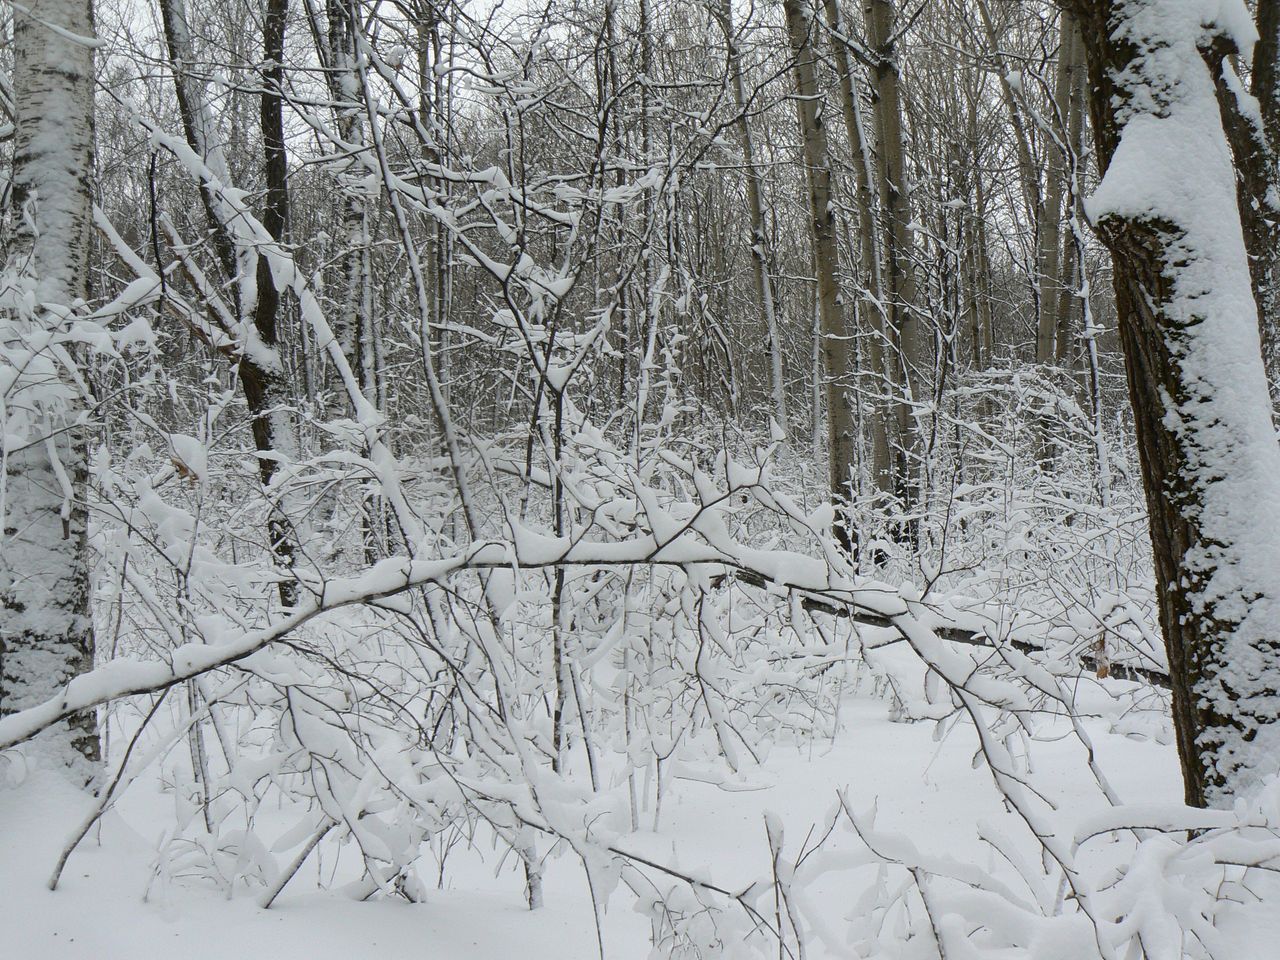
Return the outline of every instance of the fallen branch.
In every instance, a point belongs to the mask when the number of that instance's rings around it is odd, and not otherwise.
[[[839,618],[851,620],[860,625],[894,630],[899,634],[895,638],[874,644],[877,648],[902,642],[906,639],[892,617],[852,604],[835,601],[804,591],[800,601],[802,608],[811,613],[820,613]],[[1164,671],[1140,666],[1117,663],[1088,652],[1079,655],[1078,661],[1082,669],[1094,672],[1099,678],[1106,677],[1135,682],[1146,682],[1165,689],[1170,689],[1170,679]],[[971,630],[958,626],[934,626],[933,631],[939,638],[969,646],[995,648],[1002,643],[1027,654],[1046,653],[1046,648],[1009,636],[998,642],[981,630]],[[755,571],[741,569],[734,572],[735,578],[742,583],[767,590],[771,581]]]

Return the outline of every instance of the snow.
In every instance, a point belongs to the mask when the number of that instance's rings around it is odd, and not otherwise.
[[[522,903],[522,876],[510,864],[497,870],[477,851],[458,850],[448,864],[444,889],[427,889],[425,903],[355,902],[315,888],[317,864],[312,862],[267,911],[242,891],[229,901],[196,876],[168,875],[156,855],[157,827],[174,801],[152,776],[138,783],[71,857],[56,893],[43,885],[69,832],[83,817],[91,799],[44,772],[0,791],[0,820],[6,840],[0,847],[0,941],[13,955],[58,958],[153,955],[161,951],[199,959],[258,953],[282,960],[325,960],[357,956],[420,957],[425,943],[438,960],[462,960],[517,955],[533,958],[597,956],[594,916],[582,869],[566,856],[546,861],[544,908],[529,912]],[[628,852],[736,891],[769,874],[768,828],[781,837],[784,856],[829,819],[840,798],[876,843],[878,854],[979,884],[1002,875],[1015,902],[1014,877],[982,836],[1001,839],[1007,853],[1033,860],[1039,853],[994,789],[988,772],[969,763],[976,740],[965,723],[936,744],[931,724],[890,722],[888,705],[865,686],[841,705],[842,726],[834,740],[776,746],[737,791],[688,778],[674,781],[655,831],[651,822],[616,842]],[[869,935],[861,912],[850,908],[877,890],[877,860],[842,830],[798,895],[810,924],[809,957],[850,957],[851,936],[866,949]],[[1180,793],[1176,760],[1171,747],[1107,734],[1103,723],[1091,721],[1101,761],[1127,799],[1148,802]],[[1097,830],[1108,813],[1093,787],[1075,776],[1076,753],[1067,739],[1042,743],[1040,787],[1050,789],[1067,821]],[[631,909],[634,896],[621,884],[601,907],[605,955],[620,960],[649,957],[648,924]],[[1035,960],[1086,956],[1066,951],[1059,937],[1083,950],[1090,939],[1064,918],[1043,930],[1028,928]],[[336,847],[320,857],[320,873],[343,868]],[[286,833],[287,811],[263,811],[276,833]],[[1008,913],[1010,925],[1030,923]]]
[[[1280,622],[1280,450],[1274,432],[1235,188],[1235,175],[1212,78],[1199,48],[1220,34],[1247,48],[1254,37],[1248,10],[1240,0],[1130,0],[1122,5],[1118,35],[1134,43],[1139,54],[1120,81],[1122,137],[1101,184],[1087,205],[1095,223],[1113,217],[1150,223],[1164,235],[1168,262],[1177,264],[1163,309],[1171,322],[1164,341],[1180,374],[1183,396],[1165,396],[1165,426],[1176,436],[1185,460],[1177,480],[1184,488],[1165,492],[1199,530],[1199,540],[1182,559],[1192,610],[1216,621],[1222,646],[1195,691],[1220,717],[1240,716],[1244,727],[1210,726],[1201,739],[1215,767],[1209,772],[1229,786],[1210,800],[1225,803],[1232,787],[1249,790],[1278,769],[1280,725],[1273,722],[1280,704],[1280,663],[1271,651],[1275,625]]]
[[[21,523],[0,557],[25,601],[63,595],[39,566],[92,559],[97,662],[41,641],[4,664],[24,685],[0,726],[0,956],[545,957],[871,957],[901,960],[1251,960],[1273,945],[1280,842],[1276,673],[1263,657],[1280,611],[1280,456],[1268,420],[1229,156],[1201,51],[1210,37],[1254,41],[1240,0],[1114,0],[1119,24],[1142,54],[1123,78],[1125,137],[1089,208],[1093,217],[1153,221],[1171,237],[1170,348],[1188,385],[1164,412],[1192,455],[1187,478],[1206,546],[1184,559],[1199,605],[1226,625],[1231,668],[1199,691],[1213,704],[1243,694],[1257,728],[1227,745],[1217,810],[1183,807],[1137,484],[1111,491],[1101,414],[1026,366],[1011,365],[1004,395],[960,367],[919,419],[930,432],[919,549],[889,542],[870,576],[837,542],[823,456],[784,444],[802,419],[758,415],[759,344],[732,342],[756,317],[717,300],[750,295],[740,274],[700,277],[702,214],[685,226],[685,193],[742,176],[728,132],[792,107],[761,85],[726,123],[727,90],[621,77],[615,108],[570,110],[620,44],[612,4],[591,66],[547,12],[446,30],[456,72],[431,63],[460,112],[424,115],[414,48],[360,28],[327,99],[302,33],[289,48],[290,165],[306,203],[286,244],[264,230],[239,120],[218,101],[253,90],[226,49],[179,83],[196,127],[177,137],[145,109],[165,97],[126,78],[104,89],[105,153],[131,121],[158,159],[157,185],[185,175],[195,222],[160,198],[147,225],[132,210],[92,211],[109,269],[94,260],[96,304],[46,303],[47,322],[2,338],[0,513]],[[761,290],[778,270],[780,314],[796,315],[805,224],[786,213],[794,145],[768,137],[767,175],[779,182]],[[62,525],[85,482],[55,441],[35,470],[44,418],[83,399],[93,413],[88,549]],[[95,710],[111,748],[91,796],[56,779],[38,742]],[[275,436],[250,451],[233,366],[243,358],[280,380],[299,371],[318,396],[283,391],[259,421]],[[951,159],[945,185],[923,178],[913,244],[937,250],[970,201]],[[1055,475],[1029,463],[1020,434],[1032,419],[1063,426],[1063,451],[1085,423],[1102,462],[1083,469],[1060,451]],[[372,242],[361,347],[324,313],[336,287],[354,302],[352,275],[331,267]],[[277,349],[249,321],[263,275],[295,306]],[[82,605],[18,608],[52,639],[89,626]],[[49,278],[19,278],[0,292],[4,316],[33,317]],[[174,2],[171,56],[195,59],[211,41]],[[321,177],[370,221],[335,237]],[[1043,93],[1033,56],[1003,79],[1032,108]],[[603,139],[585,167],[561,147],[593,116]],[[722,348],[735,413],[694,382],[720,364]],[[898,517],[857,503],[875,543]],[[938,13],[927,3],[912,14],[907,54]],[[162,308],[211,349],[184,351]],[[55,109],[39,147],[67,154]],[[1011,398],[1009,413],[974,412],[978,396]],[[768,34],[753,18],[740,37],[765,54]],[[994,233],[1010,211],[1001,186],[988,211]],[[818,357],[789,382],[822,387]],[[296,530],[287,565],[269,539]],[[207,219],[230,256],[200,238]],[[450,116],[480,120],[445,137]],[[141,196],[107,182],[97,197]],[[76,251],[53,248],[52,274]]]
[[[4,927],[0,945],[7,956],[75,960],[169,955],[197,960],[221,960],[236,956],[267,956],[280,960],[346,960],[375,956],[395,960],[416,960],[427,951],[440,960],[529,955],[531,948],[567,950],[567,956],[592,956],[595,936],[580,910],[553,906],[530,914],[515,891],[433,892],[429,905],[412,906],[390,902],[358,902],[337,896],[306,894],[286,897],[269,911],[244,898],[229,900],[200,889],[157,890],[151,882],[155,820],[166,816],[164,798],[154,794],[110,816],[102,831],[102,846],[88,842],[79,850],[58,891],[51,892],[42,884],[72,826],[85,810],[87,798],[44,775],[17,789],[0,793],[0,823],[4,823],[6,842],[0,848],[0,886],[7,892],[0,914]]]

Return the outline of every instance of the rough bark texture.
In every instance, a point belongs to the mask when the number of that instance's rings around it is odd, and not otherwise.
[[[260,121],[263,140],[263,173],[266,187],[261,222],[275,241],[284,241],[288,219],[287,158],[283,127],[283,66],[288,0],[267,0],[263,26],[263,88],[260,97]],[[292,424],[281,408],[286,404],[288,393],[279,359],[279,330],[282,302],[266,257],[259,257],[257,268],[257,299],[252,321],[261,341],[278,359],[274,370],[242,363],[241,379],[250,408],[254,413],[252,428],[257,450],[278,450],[291,455]],[[274,509],[268,522],[272,550],[284,568],[291,567],[294,559],[294,538],[288,517]],[[276,470],[275,460],[260,457],[260,470],[264,485],[269,486]],[[288,606],[296,601],[296,584],[282,580],[280,587],[281,602]]]
[[[10,451],[4,462],[3,531],[0,548],[0,716],[53,697],[70,678],[92,666],[94,648],[86,533],[87,440],[83,428],[64,429],[82,413],[79,395],[55,362],[47,363],[48,382],[19,383],[8,399],[10,417],[22,406],[32,427],[25,447]],[[33,316],[0,316],[0,336],[9,346],[23,339],[22,326],[37,325],[52,329],[66,322],[66,310],[87,296],[87,261],[93,138],[93,47],[70,37],[94,37],[93,11],[89,0],[31,0],[30,13],[14,12],[14,87],[16,110],[13,209],[24,212],[10,266],[35,278],[37,306]],[[70,765],[78,776],[91,776],[100,757],[96,721],[92,711],[75,716],[42,735],[42,745],[57,763]]]
[[[1243,86],[1226,63],[1217,67],[1216,87],[1224,125],[1236,163],[1236,187],[1242,227],[1248,256],[1252,289],[1257,306],[1257,317],[1264,358],[1273,366],[1275,359],[1275,326],[1280,317],[1280,296],[1276,282],[1276,257],[1280,244],[1280,216],[1272,192],[1276,183],[1277,167],[1272,147],[1276,133],[1274,107],[1255,113],[1252,104],[1242,100]],[[1261,83],[1255,72],[1254,89],[1260,93],[1259,106],[1265,104],[1265,94],[1274,82],[1268,60],[1274,57],[1274,44],[1260,43],[1255,54],[1255,69],[1262,72]],[[1259,12],[1266,18],[1274,15],[1263,6]]]
[[[1090,104],[1100,165],[1108,177],[1117,166],[1131,175],[1109,189],[1107,177],[1093,202],[1100,208],[1100,231],[1113,256],[1116,301],[1149,514],[1160,614],[1169,662],[1174,718],[1188,804],[1222,806],[1275,771],[1280,732],[1280,645],[1277,641],[1277,560],[1273,521],[1280,502],[1280,459],[1266,409],[1266,391],[1231,163],[1215,88],[1232,45],[1230,34],[1199,3],[1173,5],[1164,0],[1072,0],[1063,4],[1080,20],[1090,74]],[[1137,206],[1131,198],[1136,170],[1141,170],[1143,199]]]
[[[1256,18],[1259,38],[1253,50],[1251,92],[1257,100],[1262,123],[1260,131],[1251,126],[1234,125],[1234,129],[1252,134],[1253,146],[1245,149],[1261,167],[1245,168],[1240,184],[1248,195],[1248,209],[1242,199],[1251,274],[1258,303],[1260,335],[1273,403],[1280,399],[1280,276],[1280,212],[1273,190],[1280,186],[1280,31],[1280,0],[1258,0]],[[1237,142],[1232,146],[1239,157],[1242,151]]]

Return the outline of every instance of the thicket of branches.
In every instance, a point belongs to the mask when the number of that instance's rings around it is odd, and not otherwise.
[[[1066,829],[1029,760],[1040,736],[1076,738],[1081,771],[1106,805],[1120,803],[1096,761],[1083,718],[1169,742],[1170,664],[1112,290],[1112,252],[1094,237],[1084,198],[1096,186],[1087,4],[549,0],[541,5],[339,1],[97,4],[96,25],[67,13],[74,3],[8,7],[0,53],[6,651],[0,757],[6,777],[70,741],[98,805],[65,858],[135,778],[157,770],[177,801],[154,882],[199,879],[271,904],[316,850],[344,850],[343,878],[355,896],[421,897],[444,879],[451,850],[489,848],[521,865],[531,908],[546,856],[574,855],[584,863],[598,910],[620,883],[652,919],[655,956],[803,955],[807,944],[866,956],[1213,956],[1213,917],[1277,851],[1273,786],[1226,811],[1174,805],[1100,815]],[[983,837],[1008,861],[987,872],[924,853],[840,799],[824,827],[797,848],[769,824],[772,876],[744,879],[702,875],[641,855],[628,836],[661,823],[664,802],[688,778],[732,786],[772,745],[834,737],[842,698],[861,685],[883,692],[903,720],[969,727],[1000,794],[1041,853],[1033,862],[998,837]],[[50,291],[47,208],[56,183],[32,172],[20,84],[31,47],[97,35],[82,284]],[[37,536],[85,623],[77,659],[45,657],[24,568]],[[805,885],[846,873],[862,908],[847,929],[806,900]],[[283,837],[259,829],[260,810],[284,807],[295,824]],[[1212,767],[1191,800],[1231,808]]]

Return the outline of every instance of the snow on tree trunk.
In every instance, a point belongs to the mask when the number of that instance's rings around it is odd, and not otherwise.
[[[0,715],[11,713],[53,697],[71,677],[92,667],[93,645],[84,494],[87,475],[86,436],[76,422],[83,409],[69,372],[50,347],[66,329],[72,308],[87,295],[87,261],[93,126],[94,25],[90,0],[34,0],[14,12],[14,97],[16,108],[13,210],[20,220],[0,293],[0,384],[3,388],[4,484],[0,496],[4,521],[0,552]],[[88,777],[99,759],[96,719],[90,710],[44,733],[40,752]],[[23,298],[21,274],[35,282]]]
[[[370,236],[366,200],[361,187],[358,167],[348,160],[336,172],[341,200],[342,237],[344,245],[338,264],[340,304],[334,327],[342,350],[360,379],[361,390],[368,396],[373,396],[372,363],[368,348],[371,339],[369,330]],[[331,0],[326,4],[327,20],[326,76],[334,106],[336,132],[341,142],[354,152],[364,148],[360,80],[356,69],[355,32],[358,28],[353,7],[339,0]]]
[[[198,163],[206,168],[200,176],[202,198],[215,249],[227,280],[238,289],[229,333],[246,344],[240,349],[238,371],[251,418],[256,450],[272,455],[259,458],[259,474],[264,488],[270,489],[278,468],[278,455],[288,462],[298,458],[298,441],[290,407],[290,394],[279,344],[282,298],[266,257],[258,250],[264,237],[247,237],[241,219],[222,193],[231,183],[204,86],[188,69],[196,59],[184,0],[161,0],[163,25],[186,142]],[[277,242],[284,239],[288,217],[287,155],[283,129],[283,62],[288,0],[270,0],[263,23],[262,88],[259,97],[259,114],[263,138],[263,178],[267,189],[260,221],[268,238]],[[268,522],[269,546],[281,568],[288,571],[294,564],[295,542],[288,505],[292,497],[284,495],[285,508],[273,510]],[[296,599],[296,583],[284,578],[279,587],[282,603],[290,606]],[[252,331],[244,325],[251,318]]]
[[[1172,680],[1174,716],[1188,804],[1224,807],[1277,769],[1280,750],[1280,452],[1272,429],[1249,270],[1235,188],[1235,172],[1215,89],[1225,56],[1251,42],[1253,31],[1245,5],[1237,0],[1077,0],[1067,5],[1080,18],[1089,61],[1093,120],[1104,178],[1087,208],[1114,256],[1116,297],[1149,511],[1162,622]]]
[[[279,331],[282,313],[282,298],[268,259],[260,256],[257,265],[257,297],[252,321],[262,343],[275,352],[276,364],[271,368],[242,364],[240,374],[247,401],[255,414],[252,427],[257,449],[282,451],[296,456],[297,448],[291,416],[280,408],[288,405],[288,392],[279,350]],[[266,188],[261,222],[275,241],[284,240],[288,219],[287,160],[282,111],[284,45],[289,0],[267,0],[263,22],[263,85],[259,100],[263,148],[263,174]],[[288,569],[294,565],[295,545],[289,511],[273,512],[268,521],[271,548],[282,567]],[[283,605],[292,606],[297,600],[297,586],[292,580],[281,580],[280,595]],[[264,487],[270,489],[276,468],[271,458],[261,458],[260,469]]]

